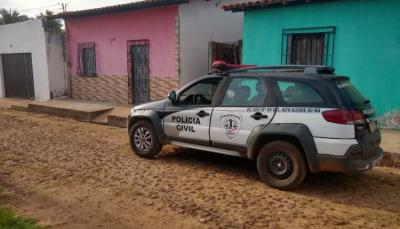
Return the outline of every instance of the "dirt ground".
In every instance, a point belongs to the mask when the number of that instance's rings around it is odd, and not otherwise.
[[[0,185],[2,192],[0,199],[0,207],[8,207],[21,214],[39,219],[41,224],[59,228],[322,228],[336,228],[340,227],[359,228],[400,228],[400,170],[388,168],[378,168],[367,173],[350,175],[326,173],[310,175],[299,189],[289,192],[280,191],[270,188],[259,180],[254,162],[238,158],[191,150],[175,149],[170,146],[165,147],[163,153],[155,159],[142,159],[133,154],[129,147],[126,129],[81,122],[35,114],[11,111],[0,111]]]

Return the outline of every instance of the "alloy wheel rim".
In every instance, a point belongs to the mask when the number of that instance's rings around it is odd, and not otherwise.
[[[152,144],[152,137],[150,132],[147,128],[143,127],[140,127],[135,131],[134,136],[134,143],[135,145],[139,150],[147,152],[150,151]]]
[[[293,171],[293,163],[289,156],[285,153],[279,152],[274,152],[270,157],[268,161],[267,166],[269,173],[276,178],[281,179],[286,179],[292,175]]]

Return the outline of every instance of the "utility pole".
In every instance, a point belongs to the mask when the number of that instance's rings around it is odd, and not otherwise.
[[[67,5],[69,5],[65,3],[61,3],[62,11],[62,12],[66,12],[67,10]]]

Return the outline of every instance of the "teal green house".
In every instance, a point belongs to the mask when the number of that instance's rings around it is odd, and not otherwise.
[[[362,93],[371,100],[378,114],[381,118],[381,124],[390,127],[399,127],[400,121],[400,0],[395,0],[260,0],[256,1],[247,1],[237,4],[225,5],[223,9],[235,12],[244,12],[244,23],[242,61],[245,64],[268,65],[295,64],[319,64],[333,66],[337,74],[349,76]]]

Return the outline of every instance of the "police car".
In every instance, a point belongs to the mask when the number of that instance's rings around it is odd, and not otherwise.
[[[348,77],[335,75],[333,68],[324,66],[294,66],[247,67],[220,71],[197,79],[177,91],[171,91],[166,99],[135,106],[130,112],[128,124],[131,147],[136,154],[142,157],[153,157],[160,152],[163,145],[170,144],[256,160],[257,168],[261,179],[272,187],[285,190],[294,188],[303,182],[308,172],[317,173],[321,171],[342,172],[353,172],[371,170],[382,158],[383,152],[380,147],[381,135],[376,123],[374,110],[369,100],[364,97],[350,81]],[[226,67],[226,64],[217,63],[221,67]]]

